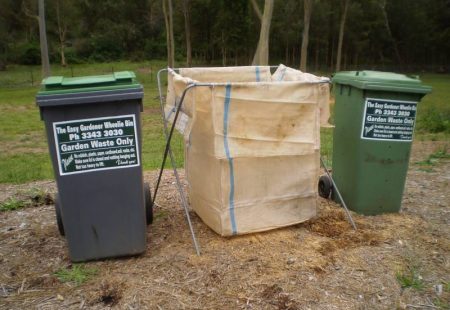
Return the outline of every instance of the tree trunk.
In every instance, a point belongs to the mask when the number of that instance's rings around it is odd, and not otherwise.
[[[45,17],[44,0],[39,0],[38,2],[39,14],[39,24],[40,44],[41,56],[42,74],[44,78],[50,76],[50,66],[48,53],[48,49],[46,32]]]
[[[221,46],[222,62],[222,66],[226,66],[226,48],[224,38],[224,31],[222,31],[221,42]]]
[[[315,70],[316,72],[319,71],[319,59],[320,55],[319,57],[320,47],[319,41],[318,39],[316,43],[315,58]]]
[[[331,39],[331,47],[330,54],[331,52],[330,59],[330,66],[329,66],[331,70],[334,66],[334,62],[335,48],[335,41],[333,36]]]
[[[344,59],[343,64],[343,70],[347,70],[347,49],[345,49],[343,55],[344,55],[343,58]]]
[[[191,37],[191,33],[190,12],[190,1],[192,0],[184,0],[183,3],[183,9],[185,24],[186,47],[186,57],[187,67],[191,67],[192,65],[192,56]]]
[[[165,21],[166,31],[167,52],[168,62],[168,67],[173,68],[174,66],[174,50],[173,29],[172,4],[172,0],[163,0],[163,12]]]
[[[252,0],[252,4],[256,13],[260,19],[261,23],[261,27],[259,40],[255,54],[251,65],[268,65],[269,61],[269,46],[270,26],[273,12],[274,0],[265,0],[264,11],[262,15],[259,9],[255,0]]]
[[[288,61],[289,59],[289,44],[287,44],[285,48],[285,63],[288,67],[289,63]]]
[[[56,0],[56,12],[57,18],[58,32],[60,44],[60,50],[61,64],[64,68],[67,65],[65,57],[65,41],[67,29],[67,25],[65,23],[63,24],[61,23],[60,10],[60,0]]]
[[[301,49],[300,68],[301,71],[306,71],[307,69],[307,55],[309,39],[309,33],[311,14],[312,12],[313,0],[304,0],[304,25],[303,32]]]
[[[389,38],[391,41],[392,42],[395,54],[396,57],[399,65],[403,64],[402,63],[402,59],[401,59],[396,40],[393,37],[390,26],[386,10],[386,0],[382,0],[379,4],[383,15],[385,25]]]
[[[341,67],[342,49],[343,40],[344,36],[345,25],[348,8],[350,0],[342,0],[343,2],[343,9],[340,22],[339,35],[338,46],[336,62],[336,71],[340,71]]]
[[[292,62],[290,63],[294,64],[296,61],[295,57],[296,53],[296,49],[295,44],[292,48]]]

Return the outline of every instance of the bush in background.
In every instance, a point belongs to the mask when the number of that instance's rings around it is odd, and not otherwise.
[[[450,133],[450,105],[443,105],[438,107],[435,103],[430,105],[424,105],[420,110],[418,114],[418,118],[417,122],[419,130],[423,132],[437,133],[442,132]]]
[[[37,42],[32,42],[28,43],[24,43],[18,44],[11,55],[15,60],[16,63],[27,65],[36,65],[40,64],[41,60],[40,55],[40,50],[39,43]]]

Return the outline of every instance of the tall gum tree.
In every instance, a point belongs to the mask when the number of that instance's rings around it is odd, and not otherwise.
[[[345,30],[345,26],[348,8],[350,0],[342,0],[341,2],[342,12],[340,21],[339,34],[338,45],[336,63],[336,71],[340,71],[341,67],[342,49],[344,34]]]
[[[257,47],[252,63],[252,65],[268,65],[269,61],[269,46],[270,28],[272,16],[273,12],[274,0],[265,0],[264,9],[264,13],[262,14],[256,0],[251,0],[253,8],[261,23],[261,27],[259,39]]]
[[[38,0],[38,15],[32,14],[27,6],[25,0],[22,4],[22,9],[25,15],[36,20],[38,22],[39,28],[40,48],[41,60],[42,74],[43,78],[50,76],[51,72],[48,52],[47,35],[46,31],[45,10],[44,0]]]
[[[386,8],[386,0],[382,0],[378,2],[378,4],[381,10],[381,12],[383,16],[384,24],[389,38],[392,43],[393,48],[395,53],[395,56],[399,64],[402,65],[402,59],[400,55],[398,47],[397,42],[393,36],[392,33],[387,13]]]
[[[56,3],[56,14],[57,20],[58,34],[60,46],[60,50],[61,66],[65,67],[67,64],[65,54],[66,41],[67,27],[67,23],[64,14],[61,19],[61,16],[64,11],[65,5],[64,0],[57,0]]]
[[[44,0],[40,0],[38,1],[39,23],[40,45],[41,53],[42,73],[44,77],[46,77],[50,76],[50,67],[48,51],[47,37],[46,30],[45,13]]]
[[[309,38],[309,32],[311,17],[313,6],[313,0],[304,0],[304,23],[301,48],[300,66],[300,70],[305,72],[307,69],[307,57]]]
[[[192,57],[191,36],[191,24],[190,20],[191,16],[191,0],[183,0],[183,11],[185,27],[186,47],[186,59],[187,67],[191,67],[192,65]]]
[[[173,22],[173,15],[172,10],[173,12],[172,0],[162,0],[163,11],[166,29],[167,54],[168,60],[168,67],[173,68],[174,66],[174,45]]]

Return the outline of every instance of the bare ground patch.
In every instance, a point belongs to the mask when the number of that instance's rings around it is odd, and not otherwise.
[[[107,308],[126,309],[387,309],[444,308],[450,301],[448,286],[450,279],[450,198],[448,189],[450,161],[442,160],[435,164],[432,172],[422,171],[414,162],[422,159],[441,146],[441,143],[415,143],[401,213],[366,217],[353,214],[359,230],[353,231],[340,207],[329,201],[320,199],[318,217],[306,223],[273,231],[223,239],[212,231],[191,211],[193,222],[202,250],[202,256],[196,256],[171,172],[165,172],[155,212],[155,223],[148,228],[148,251],[141,256],[92,262],[84,264],[99,271],[80,286],[69,282],[63,283],[55,276],[55,272],[70,265],[65,239],[58,235],[52,204],[0,213],[0,308],[12,309],[37,308],[102,309]],[[0,185],[0,202],[36,187],[54,194],[54,182],[35,182],[27,185]],[[413,267],[423,284],[423,288],[403,287],[397,276]],[[145,173],[146,181],[155,182],[156,172]],[[443,285],[441,294],[436,293],[435,285]]]

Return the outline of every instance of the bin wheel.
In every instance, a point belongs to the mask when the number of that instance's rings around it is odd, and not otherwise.
[[[145,203],[146,215],[146,219],[147,225],[148,225],[152,224],[153,220],[153,207],[151,194],[150,187],[148,183],[144,183],[144,195]]]
[[[327,199],[330,197],[333,187],[331,179],[327,176],[329,175],[323,175],[319,177],[318,188],[319,196],[320,196]]]
[[[54,203],[55,207],[56,218],[58,230],[61,236],[65,236],[65,233],[62,219],[61,212],[61,208],[59,200],[59,194],[56,194]]]

